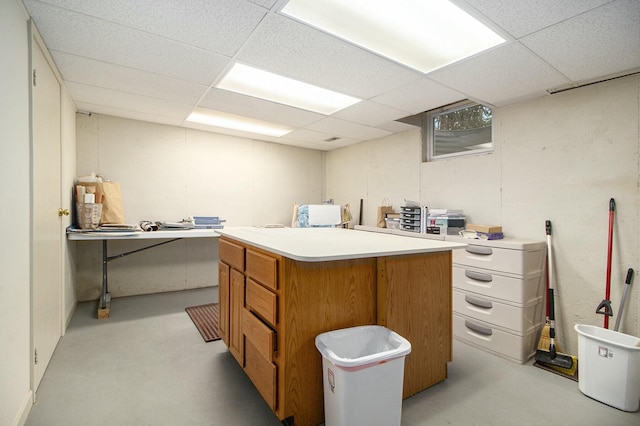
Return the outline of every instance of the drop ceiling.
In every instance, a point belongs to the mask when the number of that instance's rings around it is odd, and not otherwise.
[[[406,67],[281,14],[285,0],[41,0],[23,1],[43,38],[78,109],[82,111],[212,131],[208,127],[184,121],[196,106],[295,127],[293,132],[277,138],[220,129],[216,132],[321,150],[329,150],[411,129],[411,125],[396,120],[467,98],[496,107],[550,94],[554,91],[640,71],[640,0],[457,0],[453,2],[500,34],[508,42],[484,52],[426,74]],[[215,88],[222,77],[237,62],[362,99],[359,103],[328,116]]]

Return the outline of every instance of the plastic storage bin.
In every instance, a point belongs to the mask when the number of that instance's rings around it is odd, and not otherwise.
[[[578,324],[574,327],[578,334],[578,351],[579,367],[578,372],[579,388],[582,393],[594,399],[624,411],[637,411],[640,407],[640,345],[640,338],[613,331],[595,326]]]
[[[405,338],[382,326],[360,326],[327,332],[317,336],[315,340],[316,347],[322,355],[325,420],[325,426],[348,425],[400,425],[401,419],[403,381],[405,356],[411,352],[411,345]]]

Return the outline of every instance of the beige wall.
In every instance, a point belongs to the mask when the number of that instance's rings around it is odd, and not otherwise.
[[[248,226],[272,223],[291,224],[292,203],[318,203],[322,200],[323,152],[182,128],[94,114],[90,116],[78,114],[77,133],[77,176],[84,176],[93,171],[121,184],[126,223],[137,223],[142,220],[177,221],[191,215],[214,215],[227,219],[226,226]],[[217,244],[211,239],[178,241],[109,262],[109,288],[114,297],[217,285]],[[77,242],[77,278],[77,289],[79,300],[95,300],[99,295],[101,250],[98,242]],[[110,255],[146,245],[132,242],[110,242]]]
[[[554,257],[556,270],[556,314],[559,339],[564,351],[577,354],[577,335],[573,329],[575,323],[602,325],[603,317],[594,313],[604,296],[609,198],[615,198],[617,206],[614,237],[611,300],[617,316],[627,268],[640,268],[639,224],[640,218],[639,164],[640,76],[632,76],[523,102],[494,110],[494,154],[421,163],[420,134],[417,130],[329,152],[327,156],[327,195],[339,203],[358,204],[361,197],[365,200],[364,225],[375,225],[375,208],[383,198],[389,198],[397,209],[404,198],[415,199],[431,207],[462,208],[470,222],[502,225],[507,236],[545,240],[544,221],[549,218],[553,224]],[[629,293],[620,330],[631,335],[640,335],[639,305],[640,293],[636,284]]]
[[[25,420],[31,406],[30,373],[30,255],[30,167],[29,113],[28,58],[27,14],[23,6],[15,0],[0,2],[0,50],[4,59],[0,63],[0,169],[0,184],[3,200],[0,212],[0,304],[0,349],[2,360],[0,364],[0,425],[13,425]]]

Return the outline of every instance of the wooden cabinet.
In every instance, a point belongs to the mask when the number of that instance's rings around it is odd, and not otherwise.
[[[228,348],[229,344],[229,309],[230,273],[230,266],[223,262],[221,260],[218,265],[218,276],[219,290],[218,300],[221,302],[218,304],[219,308],[218,332],[222,340]]]
[[[230,293],[226,299],[220,299],[221,315],[226,310],[221,306],[227,303],[230,314],[228,328],[231,337],[227,345],[267,403],[281,420],[301,425],[321,424],[324,420],[322,358],[315,346],[315,337],[323,332],[360,325],[381,324],[399,333],[412,343],[412,353],[405,359],[405,378],[404,397],[410,396],[446,378],[446,362],[451,360],[451,251],[413,255],[314,262],[297,261],[223,236],[220,240],[221,278],[228,264],[230,271]],[[244,270],[230,264],[231,252],[244,254]],[[238,333],[240,345],[233,345]],[[236,273],[244,277],[233,280]],[[244,291],[239,298],[241,285]],[[234,294],[235,282],[238,288]]]
[[[244,344],[241,326],[241,317],[244,306],[245,292],[245,279],[244,275],[245,257],[245,247],[230,241],[220,239],[219,244],[219,318],[219,330],[222,339],[240,365],[244,365]]]

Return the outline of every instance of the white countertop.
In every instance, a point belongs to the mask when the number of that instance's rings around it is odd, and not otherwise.
[[[69,240],[111,240],[134,239],[165,239],[186,238],[219,237],[216,229],[189,229],[187,230],[174,230],[152,231],[147,232],[141,231],[121,232],[79,231],[66,233]]]
[[[465,247],[466,244],[418,238],[414,238],[392,234],[368,232],[338,228],[286,228],[232,227],[216,230],[219,234],[281,255],[295,260],[313,262],[411,254],[444,251]]]

